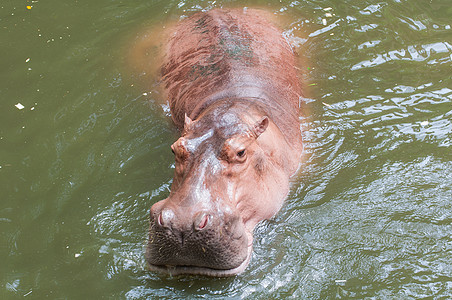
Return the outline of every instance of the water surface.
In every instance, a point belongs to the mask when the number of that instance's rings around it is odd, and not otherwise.
[[[448,299],[452,293],[452,160],[452,7],[449,0],[339,1],[113,1],[3,1],[0,5],[0,230],[0,298],[119,299],[171,298],[300,299]],[[305,148],[302,170],[293,180],[292,190],[281,212],[272,220],[261,223],[257,228],[252,261],[244,274],[232,278],[166,277],[147,271],[144,256],[150,205],[168,196],[173,170],[173,158],[169,147],[178,135],[170,120],[167,109],[159,103],[160,92],[149,76],[131,64],[130,51],[152,28],[161,27],[193,12],[223,6],[264,6],[282,19],[285,35],[298,45],[305,95],[300,118]],[[151,54],[149,68],[155,68],[156,61]]]

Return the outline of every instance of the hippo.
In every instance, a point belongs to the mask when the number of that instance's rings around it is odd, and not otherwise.
[[[179,22],[172,30],[163,48],[164,54],[161,69],[161,83],[170,107],[172,119],[181,132],[181,137],[170,147],[175,157],[175,170],[169,197],[152,205],[150,212],[149,238],[145,256],[150,270],[173,275],[188,274],[220,277],[236,275],[244,271],[252,257],[253,232],[256,225],[263,220],[273,217],[280,209],[290,189],[290,177],[298,171],[302,150],[302,143],[299,119],[299,100],[301,96],[301,88],[295,54],[292,47],[266,13],[257,9],[213,9],[206,12],[199,12]]]

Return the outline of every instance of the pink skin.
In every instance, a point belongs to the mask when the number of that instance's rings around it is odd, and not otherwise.
[[[169,42],[162,70],[162,79],[176,125],[182,129],[182,135],[172,146],[176,163],[174,177],[169,197],[153,205],[150,214],[149,244],[145,255],[151,270],[173,274],[196,274],[212,276],[230,276],[243,272],[251,259],[254,228],[258,223],[275,215],[280,209],[289,191],[289,179],[298,168],[302,146],[298,118],[298,98],[301,93],[296,72],[294,55],[278,29],[269,23],[257,10],[213,10],[206,13],[199,13],[183,21],[176,29]]]
[[[293,148],[287,143],[279,129],[269,118],[258,110],[251,110],[252,106],[247,102],[239,101],[233,104],[229,100],[201,114],[198,121],[191,121],[187,116],[183,136],[172,145],[176,160],[175,174],[170,197],[155,204],[151,209],[151,218],[157,231],[166,224],[170,228],[171,242],[156,242],[151,230],[150,244],[148,251],[151,269],[174,274],[197,274],[215,276],[227,276],[242,272],[248,265],[252,251],[253,233],[255,226],[262,220],[271,218],[280,208],[289,190],[289,172],[295,172],[290,166]],[[154,258],[160,255],[156,249],[166,247],[173,249],[172,242],[182,232],[183,237],[177,250],[168,250],[174,252],[182,252],[187,251],[183,244],[190,239],[194,227],[196,232],[201,232],[211,224],[217,227],[213,231],[220,235],[222,226],[236,228],[229,233],[235,237],[232,242],[223,237],[214,243],[226,242],[227,251],[239,254],[240,259],[232,265],[210,264],[197,266],[198,261],[189,255],[184,258]],[[237,216],[237,225],[230,225],[226,222],[212,223],[219,218],[228,219],[230,215]],[[233,118],[236,114],[240,114],[242,118]],[[249,110],[243,115],[244,108]],[[176,254],[180,257],[185,254]],[[213,251],[212,255],[218,254]]]

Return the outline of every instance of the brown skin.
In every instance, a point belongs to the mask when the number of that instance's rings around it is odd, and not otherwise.
[[[228,276],[238,274],[246,268],[251,257],[254,227],[261,221],[270,218],[278,212],[289,191],[289,179],[298,168],[302,147],[298,118],[298,103],[301,92],[296,70],[294,53],[280,31],[270,23],[263,12],[256,10],[214,10],[198,13],[181,22],[175,29],[168,42],[162,69],[162,80],[171,109],[173,120],[182,131],[182,136],[172,146],[176,162],[175,173],[169,197],[153,205],[150,214],[150,230],[146,258],[152,270],[174,274],[199,274],[213,276]]]

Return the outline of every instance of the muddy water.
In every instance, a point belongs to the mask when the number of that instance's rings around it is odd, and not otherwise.
[[[257,1],[245,3],[264,6],[283,19],[286,36],[298,44],[305,89],[301,120],[305,149],[302,171],[293,181],[292,191],[283,209],[274,219],[262,223],[257,229],[252,262],[244,274],[226,280],[195,277],[164,277],[148,272],[143,256],[147,230],[149,206],[167,196],[173,170],[173,159],[169,146],[179,135],[171,124],[166,107],[159,104],[159,91],[153,83],[143,84],[149,77],[130,66],[130,48],[153,26],[161,26],[193,11],[224,5],[244,6],[242,1],[52,1],[2,1],[0,7],[0,298],[119,299],[169,298],[302,299],[415,299],[420,298],[447,299],[452,293],[452,187],[452,28],[452,7],[449,0],[339,1]]]

